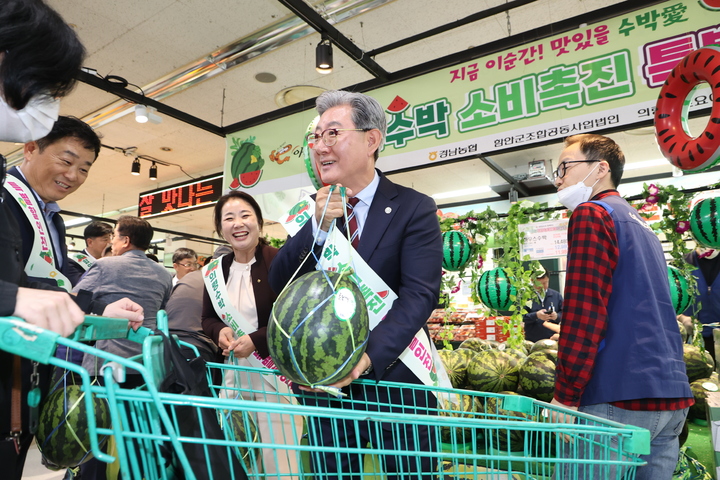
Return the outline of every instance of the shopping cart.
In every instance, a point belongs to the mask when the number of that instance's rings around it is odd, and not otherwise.
[[[194,445],[224,449],[225,454],[242,460],[248,479],[321,479],[332,478],[393,479],[584,479],[634,479],[636,468],[644,464],[639,455],[649,453],[649,431],[562,409],[525,397],[395,383],[356,381],[372,393],[367,398],[385,399],[392,393],[415,399],[415,403],[397,407],[385,402],[333,397],[325,406],[308,405],[308,396],[285,392],[278,376],[260,376],[268,371],[236,365],[208,363],[208,377],[212,379],[213,397],[190,396],[158,392],[157,384],[165,376],[161,341],[157,335],[133,334],[143,345],[143,359],[124,359],[80,343],[86,339],[111,337],[98,335],[102,321],[89,316],[92,327],[82,327],[71,340],[27,324],[18,319],[0,318],[0,349],[77,373],[85,390],[93,454],[103,462],[117,462],[123,479],[212,478],[243,478],[243,472],[232,472],[226,477],[218,474],[212,461],[191,465],[184,450]],[[65,345],[105,359],[103,368],[104,386],[91,384],[88,374],[81,367],[51,356],[56,345]],[[204,411],[211,411],[223,427],[222,438],[211,438],[202,433],[192,437],[178,434],[189,407],[200,419]],[[107,400],[113,425],[109,428],[96,427],[92,414],[93,397]],[[258,435],[255,425],[267,418],[281,419],[294,426],[278,435],[271,430]],[[127,369],[138,370],[147,384],[140,389],[126,389],[121,384]],[[110,453],[100,450],[98,438],[111,435],[117,448]],[[553,423],[553,413],[576,416],[576,424]],[[339,473],[328,473],[328,462],[344,465]],[[159,329],[167,326],[163,311],[158,316]],[[123,338],[128,327],[114,328],[116,336]],[[281,464],[290,461],[294,468],[289,471]],[[356,434],[361,430],[369,433],[365,438]]]

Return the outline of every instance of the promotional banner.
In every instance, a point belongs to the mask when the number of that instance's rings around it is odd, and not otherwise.
[[[582,26],[571,31],[368,92],[385,108],[388,118],[386,142],[377,166],[385,172],[533,144],[574,134],[633,124],[652,119],[659,90],[672,68],[688,53],[702,46],[720,42],[720,11],[707,0],[666,2],[606,21]],[[254,195],[312,187],[304,162],[303,137],[316,112],[309,110],[228,135],[224,186],[233,189],[244,189]],[[689,110],[708,108],[712,102],[709,85],[691,94]],[[267,215],[277,219],[300,199],[292,196]]]

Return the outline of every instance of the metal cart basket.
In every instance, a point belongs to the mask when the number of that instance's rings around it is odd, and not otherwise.
[[[634,479],[636,468],[645,464],[639,456],[649,453],[650,438],[647,430],[567,410],[523,396],[485,393],[465,390],[432,388],[420,385],[383,382],[355,381],[352,387],[366,391],[361,400],[355,395],[337,399],[326,394],[294,394],[285,388],[278,375],[267,375],[267,371],[240,365],[209,363],[207,367],[213,395],[209,397],[159,393],[158,383],[165,375],[160,337],[147,332],[130,335],[143,342],[143,358],[126,359],[92,348],[81,342],[101,338],[125,338],[128,325],[96,317],[89,317],[71,340],[12,318],[0,318],[0,349],[75,372],[82,382],[88,414],[89,442],[95,457],[105,462],[117,462],[122,479],[216,478],[287,479],[517,479]],[[104,358],[103,385],[92,384],[86,370],[53,356],[56,345],[64,345]],[[199,465],[188,460],[187,447],[222,448],[226,455],[240,460],[246,472],[232,471],[227,475],[218,473],[209,456]],[[202,425],[197,436],[182,436],[179,424],[190,415],[206,419],[208,410],[220,424],[224,435],[217,439],[206,435]],[[93,402],[96,398],[107,402],[112,423],[107,429],[95,425]],[[137,389],[123,388],[122,381],[127,369],[137,370],[145,379],[145,386]],[[257,431],[264,420],[268,423],[283,421],[292,428]],[[111,435],[115,448],[103,453],[99,439]],[[386,399],[401,395],[406,400],[403,407],[393,406]],[[158,328],[166,328],[166,317],[162,311],[158,316]],[[575,416],[575,423],[559,422],[557,416]],[[102,333],[105,321],[116,326]],[[290,470],[282,467],[287,461],[293,466]]]

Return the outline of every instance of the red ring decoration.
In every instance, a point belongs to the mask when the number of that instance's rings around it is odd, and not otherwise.
[[[661,89],[656,106],[655,119],[655,133],[661,153],[675,166],[685,171],[702,171],[710,168],[716,164],[720,158],[720,45],[708,45],[693,51],[682,59],[671,72]],[[687,98],[695,86],[704,82],[710,83],[712,89],[713,103],[709,122],[703,132],[696,138],[689,136],[687,128],[687,107],[691,99]]]

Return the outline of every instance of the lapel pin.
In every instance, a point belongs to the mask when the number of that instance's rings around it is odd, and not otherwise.
[[[386,207],[385,212],[386,214],[390,214],[392,212],[392,208],[390,207]]]

